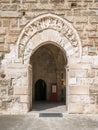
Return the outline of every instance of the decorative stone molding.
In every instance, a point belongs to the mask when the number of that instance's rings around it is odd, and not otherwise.
[[[81,46],[81,42],[78,34],[74,27],[73,27],[71,23],[70,23],[66,20],[56,15],[52,14],[45,14],[40,16],[39,16],[36,18],[35,18],[25,26],[20,35],[17,42],[18,57],[19,57],[23,58],[24,56],[25,49],[26,49],[30,41],[34,36],[39,34],[40,33],[45,31],[46,30],[50,30],[48,29],[54,30],[58,32],[58,38],[57,36],[55,40],[52,40],[58,44],[56,39],[57,39],[61,40],[59,41],[59,45],[63,42],[63,47],[65,51],[67,51],[66,47],[64,46],[66,46],[64,41],[62,40],[64,40],[63,36],[64,37],[68,40],[68,47],[69,45],[71,49],[72,47],[76,57],[81,57],[82,51]],[[33,41],[32,44],[34,44]],[[69,51],[70,53],[70,48]],[[51,41],[50,39],[49,41]],[[49,34],[48,35],[49,37]],[[32,48],[31,49],[32,51]]]

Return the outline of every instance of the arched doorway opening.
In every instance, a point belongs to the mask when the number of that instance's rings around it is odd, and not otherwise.
[[[45,101],[46,99],[46,95],[47,87],[45,81],[41,79],[40,79],[36,81],[35,86],[35,101]]]
[[[63,71],[59,73],[59,71],[55,71],[56,76],[53,77],[56,77],[57,85],[59,88],[60,86],[59,84],[63,84],[62,86],[66,86],[68,95],[65,94],[64,94],[64,90],[65,88],[61,90],[58,89],[58,95],[61,93],[66,96],[67,100],[66,99],[68,108],[68,110],[70,106],[70,102],[68,99],[70,99],[71,93],[69,93],[70,89],[70,83],[71,85],[70,81],[69,83],[70,77],[69,73],[71,72],[70,65],[75,64],[79,61],[82,55],[82,52],[81,41],[77,31],[70,22],[66,19],[60,17],[54,14],[47,13],[39,16],[31,20],[23,29],[17,41],[17,48],[16,50],[18,59],[22,64],[24,67],[24,69],[27,65],[27,76],[26,74],[27,82],[25,83],[24,81],[24,86],[26,85],[28,88],[28,102],[26,105],[28,106],[28,110],[30,110],[32,107],[32,101],[34,100],[34,87],[35,83],[38,79],[42,79],[46,82],[47,86],[47,92],[46,100],[49,100],[50,94],[49,92],[51,87],[49,87],[49,91],[48,88],[48,86],[52,86],[50,85],[52,84],[47,84],[47,82],[44,78],[40,77],[41,71],[40,72],[35,68],[36,64],[36,61],[34,64],[34,56],[36,52],[40,49],[40,47],[44,46],[44,42],[47,46],[46,42],[51,42],[53,43],[51,44],[59,48],[63,54],[63,58],[64,57],[62,61],[65,61],[64,70],[64,71]],[[54,67],[58,68],[58,63],[59,62],[54,62]],[[53,60],[56,61],[57,61],[58,58],[51,55]],[[66,58],[68,60],[67,69],[65,70],[66,62]],[[39,75],[40,76],[36,78],[36,75],[37,74]],[[53,53],[54,54],[55,51],[49,51]],[[60,59],[61,59],[62,56],[59,56],[59,60]],[[42,63],[46,64],[45,60],[43,60],[44,62]],[[55,83],[51,78],[50,78],[52,82]],[[48,77],[46,74],[44,77]],[[64,99],[63,95],[61,99]],[[66,78],[67,78],[65,81],[63,80]],[[60,99],[60,96],[57,98]],[[51,72],[49,71],[48,71],[46,72]],[[64,78],[63,76],[64,76],[66,77]],[[73,80],[72,80],[73,82],[75,81]],[[36,72],[36,70],[37,70],[37,73]],[[66,76],[65,75],[69,74]],[[59,81],[57,80],[60,79]],[[33,90],[30,89],[32,89],[33,87]],[[68,67],[69,65],[69,69]]]
[[[65,106],[66,104],[66,96],[67,98],[66,89],[66,71],[67,59],[66,55],[60,47],[55,45],[55,43],[47,42],[49,43],[44,43],[34,52],[30,58],[30,63],[32,67],[32,103],[33,105],[32,109],[34,106],[33,102],[34,104],[37,101],[44,101],[48,103],[53,102],[58,103],[58,104],[62,102]],[[55,87],[56,85],[56,89]],[[55,101],[54,99],[55,97]]]

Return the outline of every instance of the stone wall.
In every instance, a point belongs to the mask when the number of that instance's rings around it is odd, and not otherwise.
[[[69,107],[69,112],[72,113],[98,113],[98,102],[97,104],[98,94],[97,90],[98,88],[98,81],[97,83],[98,78],[96,74],[97,74],[98,68],[97,70],[96,65],[95,63],[97,59],[98,61],[98,57],[94,57],[89,56],[85,57],[82,57],[81,62],[77,64],[70,64],[70,69],[69,76],[70,74],[69,78],[70,76],[69,83],[70,85],[69,96],[70,94],[69,99],[70,104]]]
[[[6,114],[7,113],[24,113],[28,111],[30,106],[29,102],[30,98],[27,82],[28,78],[27,75],[27,66],[22,64],[22,59],[17,58],[16,51],[17,53],[16,43],[18,39],[21,32],[27,23],[34,18],[42,14],[48,13],[52,13],[57,15],[65,19],[72,24],[77,31],[81,40],[82,46],[82,57],[75,63],[69,61],[69,77],[68,106],[68,113],[98,113],[98,1],[96,0],[0,0],[0,113]],[[22,76],[23,78],[24,84],[21,80]],[[16,84],[14,82],[16,78]]]

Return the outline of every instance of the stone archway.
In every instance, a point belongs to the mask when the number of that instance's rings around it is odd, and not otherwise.
[[[17,42],[17,53],[18,59],[21,59],[23,65],[29,65],[31,56],[37,49],[43,45],[47,44],[49,42],[56,46],[58,46],[63,52],[67,57],[68,62],[70,59],[81,58],[82,51],[81,46],[81,42],[78,34],[74,27],[73,27],[71,23],[70,23],[66,20],[56,15],[52,14],[48,13],[50,14],[46,14],[36,17],[38,18],[35,18],[25,26],[20,35]],[[30,100],[29,103],[31,107],[32,105],[31,100],[31,91],[28,92],[30,92],[28,95],[30,96]],[[28,84],[32,84],[30,79],[32,78],[30,76],[28,79]],[[32,73],[31,70],[31,66],[28,72],[28,73]],[[28,89],[31,90],[31,85],[28,85]],[[74,60],[75,62],[77,61],[75,60]],[[67,81],[68,83],[68,78]],[[68,100],[67,103],[68,105]]]
[[[57,45],[58,45],[66,51],[68,57],[72,56],[72,55],[76,57],[81,57],[82,50],[81,47],[81,42],[78,34],[74,27],[73,27],[71,23],[70,23],[66,20],[56,15],[52,14],[48,13],[50,14],[46,14],[36,17],[38,18],[35,18],[25,26],[20,35],[17,42],[17,48],[18,52],[17,53],[19,58],[22,58],[23,62],[27,62],[26,59],[30,59],[29,58],[31,54],[34,50],[37,47],[41,45],[41,43],[48,42],[46,41],[51,41],[57,43]]]

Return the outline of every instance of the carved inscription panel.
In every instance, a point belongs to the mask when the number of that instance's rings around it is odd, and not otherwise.
[[[22,57],[24,53],[25,49],[26,46],[31,38],[38,33],[44,30],[51,29],[55,30],[57,31],[65,37],[66,37],[73,47],[74,48],[79,51],[79,43],[80,45],[79,37],[77,37],[77,34],[75,29],[66,22],[63,20],[57,17],[49,16],[45,15],[47,16],[45,16],[30,23],[24,28],[21,34],[21,36],[18,40],[18,53],[19,57]]]

